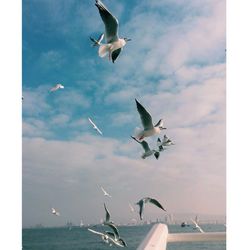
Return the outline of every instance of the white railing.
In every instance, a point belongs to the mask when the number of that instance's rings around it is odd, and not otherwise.
[[[225,241],[226,239],[226,232],[216,232],[194,233],[170,233],[169,234],[167,225],[163,224],[155,224],[151,229],[145,238],[141,243],[137,249],[138,250],[166,250],[167,246],[167,243],[172,242],[184,242],[205,241]]]

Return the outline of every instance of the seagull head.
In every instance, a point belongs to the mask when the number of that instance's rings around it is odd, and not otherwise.
[[[133,39],[128,38],[124,37],[126,38],[123,38],[125,42],[131,41]]]

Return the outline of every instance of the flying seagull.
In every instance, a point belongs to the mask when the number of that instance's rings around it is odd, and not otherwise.
[[[117,58],[122,50],[126,43],[132,39],[126,38],[119,38],[118,32],[119,24],[118,19],[114,16],[111,13],[107,8],[100,0],[96,0],[95,4],[99,11],[99,13],[105,26],[105,34],[106,44],[100,44],[99,48],[99,52],[98,52],[100,57],[105,57],[108,53],[109,55],[109,60],[113,59],[112,60],[113,64]]]
[[[65,87],[63,85],[59,83],[60,84],[56,84],[52,89],[51,87],[50,92],[53,92],[59,90],[57,89],[62,89]]]
[[[53,208],[52,209],[52,214],[57,215],[55,216],[60,216],[60,213]]]
[[[103,187],[101,187],[102,190],[104,194],[104,196],[107,196],[111,198],[112,196],[103,189]]]
[[[89,122],[93,125],[93,129],[97,130],[99,134],[103,135],[102,134],[102,132],[100,130],[90,118],[88,118]]]
[[[133,139],[140,144],[141,144],[145,152],[142,154],[141,158],[144,159],[152,155],[153,153],[155,157],[157,159],[158,159],[160,154],[159,152],[155,150],[151,150],[149,147],[148,143],[145,140],[141,141],[137,140],[135,137],[131,136],[132,140]]]
[[[139,212],[141,221],[143,218],[143,212],[145,204],[148,203],[148,202],[153,204],[165,211],[166,211],[163,207],[156,199],[152,199],[152,198],[147,197],[145,198],[144,198],[138,201],[136,204],[139,205],[139,210],[140,208]]]
[[[174,145],[174,144],[170,138],[165,135],[164,136],[162,142],[162,146],[167,146]]]
[[[163,122],[161,118],[156,125],[153,125],[151,116],[143,106],[135,99],[138,112],[139,112],[142,124],[144,129],[138,133],[136,137],[140,140],[141,140],[145,137],[149,137],[159,133],[162,131],[160,130],[167,129],[163,127]]]
[[[193,229],[198,229],[201,233],[205,233],[204,232],[200,226],[198,225],[197,221],[196,221],[192,219],[191,220],[194,224],[195,225]]]
[[[91,37],[90,38],[90,39],[93,43],[92,47],[93,45],[93,47],[100,46],[102,41],[104,37],[104,33],[102,33],[97,40]]]

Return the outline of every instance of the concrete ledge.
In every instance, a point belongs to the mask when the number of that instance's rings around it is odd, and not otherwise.
[[[225,241],[226,239],[226,232],[207,232],[203,233],[172,233],[168,234],[167,239],[167,241],[168,243],[173,242],[185,242],[204,241]]]
[[[166,250],[167,242],[168,229],[167,225],[163,224],[155,224],[151,229],[144,240],[142,242],[137,249],[138,250]]]

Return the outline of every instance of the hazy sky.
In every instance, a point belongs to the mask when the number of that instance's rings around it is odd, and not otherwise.
[[[97,223],[104,217],[103,201],[106,201],[114,221],[130,221],[132,217],[127,203],[133,203],[146,196],[157,198],[170,213],[191,212],[201,214],[225,214],[226,199],[225,122],[225,82],[226,66],[225,1],[215,0],[193,1],[175,0],[142,1],[110,0],[103,1],[119,20],[120,26],[119,35],[133,39],[126,46],[115,64],[98,57],[96,49],[91,47],[89,36],[97,37],[105,29],[93,0],[39,0],[33,1],[23,0],[23,198],[23,227],[41,223],[49,226],[66,224],[67,219],[79,224],[81,217],[85,223]],[[135,128],[141,126],[139,116],[136,109],[134,98],[138,99],[151,114],[155,123],[162,117],[167,128],[166,132],[176,144],[161,154],[158,162],[153,158],[141,159],[142,148],[130,138]],[[164,212],[153,207],[146,207],[145,220],[165,216]],[[103,131],[103,137],[95,133],[88,122],[87,117],[92,118]],[[59,82],[66,88],[50,94],[49,89]],[[50,214],[51,206],[57,208],[61,212],[61,217],[55,217]],[[100,189],[101,185],[112,195],[112,199],[105,199]],[[148,140],[151,146],[155,147],[157,136]]]

